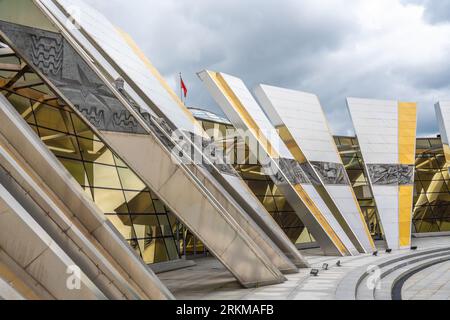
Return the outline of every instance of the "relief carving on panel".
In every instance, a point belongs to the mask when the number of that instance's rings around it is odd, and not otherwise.
[[[339,163],[323,162],[313,161],[315,162],[310,162],[322,180],[325,185],[348,185],[349,181],[347,176],[343,165]]]
[[[16,49],[17,53],[29,63],[30,67],[40,71],[53,86],[82,114],[86,121],[90,123],[99,130],[144,134],[145,130],[138,124],[136,120],[95,72],[83,59],[73,47],[65,40],[61,34],[1,21],[0,22],[0,29],[11,42],[11,46]]]
[[[370,178],[373,185],[410,185],[414,183],[414,165],[384,164],[368,164],[367,166]]]
[[[279,167],[276,167],[269,157],[265,157],[264,159],[260,159],[260,163],[262,168],[262,172],[271,177],[275,185],[285,185],[289,182],[285,179],[284,175]]]
[[[279,158],[281,159],[278,159],[279,166],[281,170],[285,175],[288,180],[292,185],[301,184],[306,184],[310,183],[308,177],[303,170],[297,161],[293,159],[283,158]]]
[[[321,183],[319,178],[311,165],[307,162],[300,164],[300,166],[305,173],[308,178],[310,183],[314,185],[320,185]]]

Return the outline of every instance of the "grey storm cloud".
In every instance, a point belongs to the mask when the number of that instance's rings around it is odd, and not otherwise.
[[[206,69],[226,72],[242,78],[251,89],[257,84],[263,83],[311,92],[319,96],[335,134],[352,134],[353,130],[345,104],[346,96],[411,101],[419,102],[419,135],[437,134],[433,104],[440,99],[447,101],[450,97],[450,68],[447,61],[450,51],[450,27],[445,24],[435,24],[440,19],[437,15],[431,20],[430,13],[438,14],[440,10],[450,13],[441,5],[450,1],[404,0],[302,0],[267,1],[247,0],[212,1],[208,0],[185,1],[181,0],[152,1],[144,0],[84,0],[89,4],[97,8],[111,20],[131,35],[173,87],[177,86],[177,76],[180,71],[189,91],[187,105],[222,113],[197,77],[196,72]],[[441,4],[435,7],[434,2]]]
[[[404,0],[404,3],[410,3],[419,5],[423,6],[424,10],[424,17],[428,22],[433,24],[446,23],[450,23],[450,0]]]

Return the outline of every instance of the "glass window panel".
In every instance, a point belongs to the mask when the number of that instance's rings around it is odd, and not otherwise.
[[[130,239],[134,237],[134,233],[132,232],[132,228],[131,221],[128,215],[105,215],[108,219],[125,239]]]
[[[20,114],[28,114],[32,113],[31,110],[31,104],[30,99],[21,96],[16,94],[11,94],[8,98],[9,101]]]
[[[277,209],[274,198],[270,196],[268,197],[264,197],[258,196],[259,201],[263,204],[267,211],[272,212],[278,211],[277,210]]]
[[[129,190],[144,190],[146,187],[142,181],[128,168],[118,168],[118,172],[122,183],[123,188]]]
[[[153,201],[150,196],[149,192],[131,192],[125,191],[125,196],[128,203],[128,207],[130,211],[130,213],[135,214],[139,213],[144,214],[154,214],[155,210],[153,206]]]
[[[290,206],[288,202],[287,202],[285,197],[274,197],[275,201],[276,207],[280,212],[289,211],[293,211],[292,207]]]
[[[99,140],[86,124],[75,114],[73,112],[71,115],[72,121],[76,134],[79,136],[90,139]]]
[[[119,158],[114,154],[113,155],[114,159],[116,164],[116,166],[127,168],[127,165]]]
[[[97,188],[92,188],[95,203],[97,204],[104,213],[128,213],[126,202],[122,191],[120,190],[101,189]]]
[[[116,166],[111,151],[101,142],[93,140],[82,138],[78,138],[78,142],[80,146],[82,152],[83,160],[88,161],[99,163],[111,165]]]
[[[143,239],[144,245],[143,256],[144,262],[149,263],[155,263],[159,262],[166,261],[168,260],[168,256],[165,244],[164,239],[145,239],[144,241]]]
[[[135,251],[138,255],[142,257],[142,254],[141,249],[139,245],[139,241],[135,239],[132,239],[127,241],[129,244]]]
[[[46,129],[39,127],[39,132],[41,139],[53,153],[57,156],[66,158],[81,159],[81,154],[80,154],[76,138],[73,136],[64,133]]]
[[[153,238],[161,236],[161,232],[158,219],[157,219],[156,215],[132,215],[132,219],[136,234],[137,239],[148,238]]]
[[[437,148],[435,147],[441,148],[442,146],[442,142],[440,138],[436,138],[432,139],[428,139],[430,144],[432,148]]]
[[[416,170],[417,178],[418,180],[425,181],[439,180],[443,180],[443,177],[441,173],[434,170],[430,170],[418,169],[420,170]]]
[[[417,139],[416,144],[416,148],[419,149],[428,149],[432,146],[431,145],[428,139]]]
[[[63,165],[70,173],[76,180],[80,185],[85,186],[89,186],[89,184],[85,170],[83,163],[80,161],[60,158],[59,160]]]
[[[121,186],[116,167],[99,164],[93,163],[87,163],[86,161],[85,165],[88,177],[91,185],[95,187],[121,189]]]
[[[177,259],[179,258],[179,254],[177,249],[175,241],[173,241],[173,238],[167,237],[165,238],[164,239],[164,243],[165,243],[168,254],[169,259],[172,260]],[[202,251],[204,251],[203,249]]]
[[[429,200],[430,204],[443,203],[450,203],[450,194],[448,193],[427,193],[427,196]]]
[[[172,229],[168,219],[166,215],[158,215],[158,218],[161,230],[163,236],[167,237],[168,236],[172,236]]]
[[[421,207],[416,206],[414,209],[414,219],[417,220],[424,220],[429,219],[434,217],[434,214],[430,206],[426,205],[427,206],[419,206]],[[423,231],[417,231],[420,232],[425,232]]]
[[[163,203],[163,202],[158,199],[154,199],[153,202],[156,213],[164,213],[164,214],[166,213],[166,209]]]
[[[271,195],[271,193],[268,184],[264,181],[247,181],[247,183],[249,187],[253,192],[256,195],[260,196]]]
[[[36,121],[39,126],[45,127],[54,130],[62,132],[70,133],[74,133],[69,116],[68,116],[67,112],[63,111],[62,109],[48,106],[49,105],[39,104],[34,110]]]
[[[439,222],[439,228],[441,232],[446,232],[450,231],[450,218],[446,217],[448,218],[442,218]]]

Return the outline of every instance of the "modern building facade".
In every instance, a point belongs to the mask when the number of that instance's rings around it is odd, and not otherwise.
[[[287,275],[310,266],[299,249],[317,245],[325,255],[342,256],[370,253],[375,249],[374,240],[384,239],[390,249],[409,247],[411,233],[450,231],[449,153],[450,109],[442,102],[436,105],[441,137],[415,139],[415,106],[411,104],[348,99],[357,137],[333,137],[317,97],[308,93],[260,85],[256,92],[257,102],[240,79],[225,74],[206,71],[198,74],[229,119],[198,109],[188,109],[130,37],[97,12],[80,1],[66,0],[1,0],[0,8],[0,299],[174,299],[173,295],[158,278],[158,272],[193,264],[185,258],[197,254],[213,255],[244,288],[283,283]],[[390,155],[374,156],[373,133],[366,130],[377,125],[383,110],[391,117],[383,123],[393,125],[383,131],[394,134],[382,138]],[[394,169],[395,181],[378,179],[380,163]],[[360,104],[381,105],[379,113],[363,112]],[[385,196],[388,186],[395,196]]]
[[[339,217],[333,215],[332,210],[321,196],[316,183],[317,179],[309,164],[299,164],[288,148],[275,133],[273,126],[241,79],[226,74],[209,71],[202,71],[199,76],[211,94],[237,128],[239,128],[241,133],[250,134],[252,139],[258,142],[261,149],[250,148],[250,150],[260,162],[283,193],[300,218],[305,223],[316,240],[326,252],[344,255],[350,255],[357,254],[357,250],[338,221]]]
[[[416,114],[416,104],[403,102],[348,98],[347,103],[359,143],[362,156],[366,166],[375,202],[377,206],[381,225],[389,248],[396,249],[410,246],[411,238],[412,204],[413,195],[416,130],[417,119]]]
[[[450,193],[448,186],[450,182],[445,159],[441,137],[416,138],[415,166],[412,233],[419,235],[425,235],[429,233],[444,233],[450,231],[448,206]],[[312,236],[273,182],[262,170],[261,165],[249,164],[237,164],[236,168],[241,175],[285,232],[297,246],[303,248],[318,245]],[[383,239],[383,232],[379,220],[377,210],[365,168],[357,138],[353,136],[333,136],[334,140],[347,173],[362,212],[371,235],[374,240]],[[212,133],[222,132],[215,140],[220,143],[220,137],[234,128],[228,120],[210,112],[199,109],[191,109],[192,113],[202,124],[205,129]],[[197,252],[201,252],[202,245],[197,241],[199,248]]]
[[[255,90],[255,94],[265,112],[278,131],[281,138],[290,149],[298,162],[303,163],[308,162],[315,173],[319,183],[317,188],[321,190],[321,196],[328,201],[330,207],[335,211],[335,215],[340,218],[340,222],[352,242],[359,252],[368,253],[375,251],[375,246],[362,213],[333,139],[328,127],[327,121],[317,96],[308,93],[264,85],[259,85]]]

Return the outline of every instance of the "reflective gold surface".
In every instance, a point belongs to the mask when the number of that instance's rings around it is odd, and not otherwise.
[[[359,148],[357,139],[352,137],[333,137],[337,146],[343,163],[345,167],[350,180],[350,182],[362,213],[364,217],[370,233],[374,238],[380,238],[382,234],[377,211],[367,177],[364,168],[364,163]]]
[[[399,187],[399,247],[405,247],[410,246],[411,242],[411,230],[412,212],[413,202],[412,204],[413,188],[415,188],[411,185],[403,185]]]
[[[398,105],[398,145],[399,163],[409,165],[414,164],[415,160],[416,129],[417,125],[417,108],[415,103],[399,102]],[[413,186],[405,185],[401,185],[399,188],[399,200],[398,204],[399,208],[399,247],[406,247],[410,246],[411,238],[412,206],[413,190]]]
[[[419,138],[417,141],[414,197],[413,232],[435,232],[450,231],[450,180],[442,143],[440,138]]]
[[[160,262],[178,258],[178,253],[173,232],[174,220],[170,213],[151,191],[144,184],[88,127],[75,113],[52,93],[33,72],[28,71],[14,83],[9,82],[14,78],[14,73],[0,72],[0,91],[11,103],[27,122],[40,138],[57,157],[74,178],[108,218],[117,229],[143,259],[147,263]],[[7,62],[21,64],[20,60],[15,57],[8,57]],[[0,64],[4,60],[0,56]]]
[[[303,163],[307,161],[305,156],[297,144],[294,138],[287,127],[285,125],[281,125],[276,127],[278,134],[296,160],[300,163]]]
[[[240,100],[229,86],[227,82],[219,72],[206,71],[210,76],[223,94],[229,101],[247,127],[257,139],[259,146],[261,146],[272,159],[276,159],[281,158],[277,151],[272,145],[265,135],[260,129],[258,125],[242,104]],[[331,240],[340,252],[347,255],[349,252],[341,240],[330,225],[309,195],[303,188],[301,185],[292,185],[297,195],[308,209],[320,227]],[[301,150],[297,147],[295,151],[299,156],[303,156]]]
[[[416,111],[417,113],[416,103],[404,102],[398,102],[398,142],[399,164],[414,164],[415,158],[416,129],[417,123],[417,118]]]

